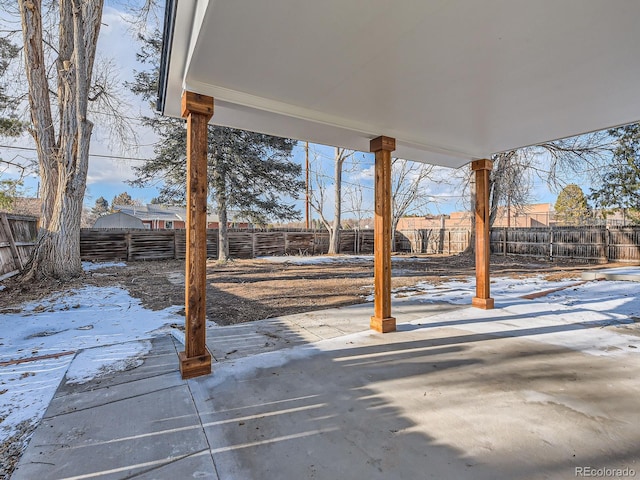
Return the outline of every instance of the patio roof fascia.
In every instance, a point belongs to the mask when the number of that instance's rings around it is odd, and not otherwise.
[[[159,74],[156,107],[156,112],[164,113],[165,101],[166,97],[169,71],[169,66],[172,48],[176,14],[177,0],[166,0],[164,16],[161,56],[159,68]]]

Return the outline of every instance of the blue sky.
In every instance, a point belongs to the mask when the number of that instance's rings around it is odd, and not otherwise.
[[[128,112],[137,133],[138,145],[123,145],[116,142],[109,136],[106,130],[97,125],[92,138],[85,206],[92,207],[96,199],[102,196],[110,202],[115,195],[125,191],[142,202],[149,202],[158,193],[156,187],[142,188],[133,188],[125,182],[135,177],[132,167],[153,156],[152,146],[155,140],[154,134],[143,128],[135,119],[140,113],[149,114],[149,107],[122,87],[121,91],[126,98]],[[143,68],[136,60],[135,55],[139,48],[126,21],[122,17],[122,2],[107,1],[104,13],[98,48],[100,57],[116,61],[120,75],[119,82],[131,80],[134,70]],[[460,182],[461,173],[448,169],[439,169],[436,176],[438,181],[425,185],[428,193],[435,200],[415,213],[448,213],[466,208]],[[355,153],[356,164],[346,166],[349,171],[344,174],[345,189],[354,184],[362,185],[364,210],[372,211],[373,187],[373,155],[369,153]],[[311,144],[314,171],[320,171],[326,178],[333,176],[333,162],[334,148]],[[6,159],[35,159],[35,151],[11,149],[0,147],[0,157]],[[555,202],[556,193],[551,192],[539,181],[532,196],[535,202]],[[26,135],[16,140],[2,139],[1,144],[26,148],[34,148],[30,137]],[[35,196],[39,179],[33,175],[25,178],[25,189],[27,194]],[[294,152],[294,160],[304,166],[304,144],[300,143]],[[0,178],[15,178],[16,169],[0,169]],[[333,198],[330,192],[325,211],[332,218]],[[298,208],[304,212],[302,201],[297,201]]]

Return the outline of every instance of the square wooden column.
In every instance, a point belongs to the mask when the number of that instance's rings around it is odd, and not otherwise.
[[[494,300],[490,296],[490,259],[489,204],[489,177],[493,165],[491,160],[484,159],[472,161],[472,169],[475,173],[476,187],[475,227],[476,231],[475,236],[475,248],[476,288],[476,295],[472,300],[472,305],[479,308],[486,309],[494,309]]]
[[[396,319],[391,316],[391,238],[392,208],[391,203],[392,199],[391,192],[391,153],[395,148],[395,139],[382,136],[370,141],[370,150],[375,153],[375,208],[374,231],[374,313],[370,321],[370,328],[381,333],[392,332],[396,330]]]
[[[206,346],[206,259],[207,193],[208,182],[207,167],[207,125],[213,114],[213,98],[186,91],[182,97],[182,115],[187,121],[187,191],[186,231],[185,314],[185,351],[179,353],[180,370],[183,379],[209,374],[211,370],[211,355]]]

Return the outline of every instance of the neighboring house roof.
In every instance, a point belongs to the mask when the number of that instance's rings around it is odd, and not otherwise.
[[[146,205],[137,205],[133,206],[129,205],[113,205],[112,208],[123,213],[134,216],[144,221],[154,220],[177,221],[186,221],[186,209],[183,207],[152,204],[148,204]]]
[[[117,212],[101,216],[95,221],[93,228],[135,228],[144,229],[144,225],[141,219],[135,217],[122,212]]]
[[[167,221],[182,221],[186,222],[186,207],[172,206],[156,204],[148,204],[146,205],[112,205],[113,209],[136,217],[144,221],[162,220]],[[247,219],[239,218],[235,212],[229,211],[228,214],[229,221],[245,223],[251,223]],[[215,214],[207,214],[207,223],[219,222],[219,217]]]
[[[33,216],[39,218],[42,214],[42,200],[39,198],[34,198],[18,197],[14,199],[13,205],[9,208],[1,210],[10,213],[20,215]]]

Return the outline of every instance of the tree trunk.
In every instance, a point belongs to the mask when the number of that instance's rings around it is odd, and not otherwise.
[[[43,207],[41,225],[36,246],[23,277],[23,281],[37,280],[50,277],[64,279],[80,275],[82,271],[80,259],[80,227],[82,207],[86,185],[90,139],[93,125],[87,118],[88,102],[95,52],[102,16],[103,0],[90,0],[81,2],[77,0],[60,1],[60,20],[56,66],[58,78],[58,104],[60,125],[57,140],[53,125],[43,39],[41,0],[19,0],[24,41],[25,63],[32,123],[31,133],[36,143],[42,187],[41,192]]]
[[[470,191],[470,238],[469,243],[467,247],[463,252],[463,254],[475,254],[475,241],[476,237],[475,230],[476,220],[475,216],[476,206],[476,189],[475,172],[471,170]]]
[[[339,253],[339,231],[341,227],[341,203],[342,169],[345,158],[341,149],[336,148],[335,162],[334,167],[334,176],[335,180],[334,189],[334,217],[330,233],[328,254],[335,254]]]
[[[396,237],[397,227],[400,217],[396,217],[392,219],[391,232],[391,249],[392,253],[397,251],[396,246]]]
[[[229,247],[228,228],[227,213],[226,196],[223,191],[222,194],[218,193],[217,195],[219,226],[218,253],[218,263],[226,263],[229,259]]]

